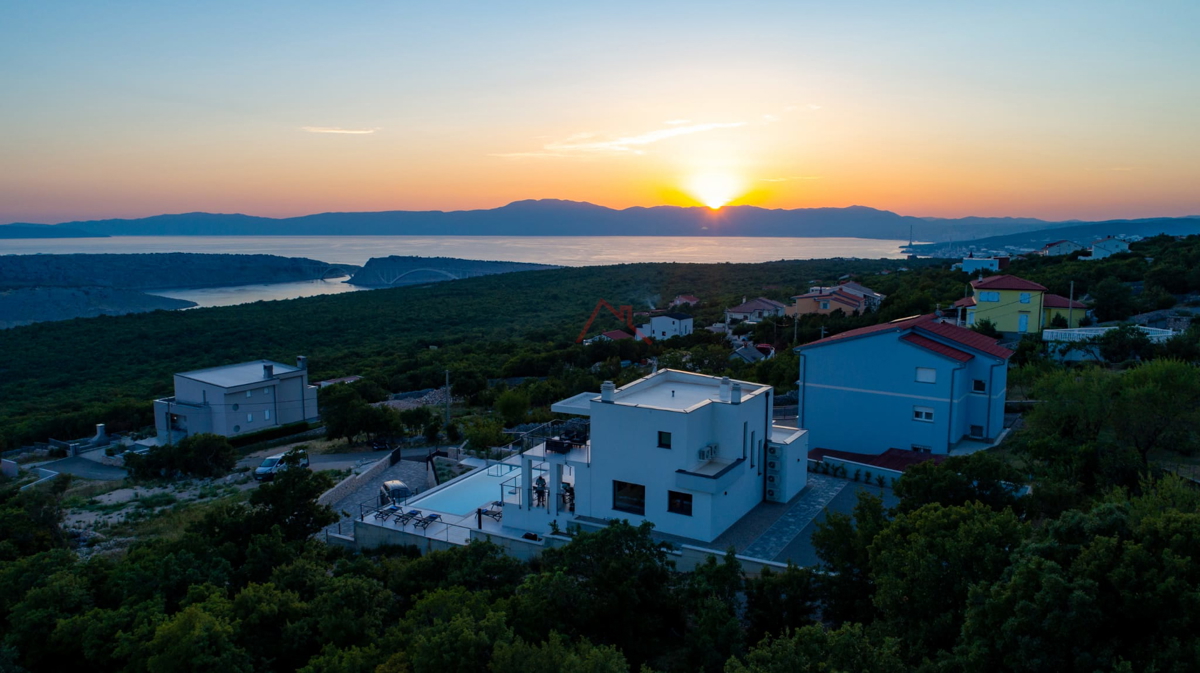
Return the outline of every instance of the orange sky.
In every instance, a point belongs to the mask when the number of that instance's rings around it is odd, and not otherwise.
[[[806,3],[750,3],[735,11],[706,3],[614,4],[600,10],[542,5],[479,8],[468,17],[437,8],[305,5],[300,12],[219,3],[209,11],[172,7],[87,8],[68,16],[35,6],[19,7],[0,29],[0,58],[16,66],[0,72],[0,124],[0,221],[45,222],[197,211],[286,216],[328,211],[491,208],[524,198],[568,198],[614,207],[699,204],[727,191],[736,203],[775,208],[863,205],[919,216],[1022,216],[1093,219],[1200,214],[1200,87],[1193,86],[1200,48],[1186,26],[1200,25],[1200,4],[1157,7],[1082,2],[1047,8],[1034,2],[984,10],[921,2],[904,8],[869,2],[859,11]]]

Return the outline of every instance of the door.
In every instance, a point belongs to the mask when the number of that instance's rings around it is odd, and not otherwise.
[[[1024,312],[1019,314],[1019,320],[1018,331],[1021,333],[1026,333],[1028,330],[1029,314]]]

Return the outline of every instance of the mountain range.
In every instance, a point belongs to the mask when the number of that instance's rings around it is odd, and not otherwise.
[[[847,237],[934,242],[961,241],[1092,223],[1046,221],[1032,218],[998,218],[970,217],[954,219],[911,217],[863,206],[839,208],[768,209],[751,206],[729,206],[719,209],[667,206],[614,209],[583,202],[548,199],[519,201],[494,209],[459,211],[405,211],[326,213],[286,218],[272,218],[233,214],[190,213],[131,219],[116,219],[69,222],[51,226],[17,223],[0,226],[0,238],[37,237],[56,235],[125,236],[415,235],[460,236],[741,236],[764,237]],[[1117,220],[1105,224],[1133,223],[1147,220]],[[1187,221],[1191,218],[1167,218]]]

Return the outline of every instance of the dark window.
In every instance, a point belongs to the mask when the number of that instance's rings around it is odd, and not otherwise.
[[[981,438],[984,434],[984,430],[983,426],[977,425],[970,425],[970,436],[975,437]]]
[[[658,434],[658,448],[671,448],[671,432],[664,432],[660,431]]]
[[[980,393],[987,393],[987,385],[984,380],[974,379],[973,382],[973,392]]]
[[[689,516],[692,516],[692,508],[693,498],[692,494],[673,491],[668,491],[668,512]]]
[[[613,509],[616,510],[644,516],[645,512],[645,486],[613,480]]]

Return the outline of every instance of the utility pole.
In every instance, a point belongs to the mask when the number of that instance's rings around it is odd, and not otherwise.
[[[797,345],[798,335],[797,337],[798,329],[798,322],[799,314],[793,316],[793,338],[792,342],[793,346]]]
[[[823,324],[820,329],[820,338],[823,339],[825,338],[826,330],[826,328]]]
[[[445,372],[445,387],[446,391],[445,410],[445,427],[448,428],[451,421],[451,390],[449,373],[448,368]]]
[[[1071,328],[1073,323],[1073,315],[1074,293],[1074,283],[1073,279],[1070,283],[1069,303],[1068,310],[1068,328]]]

